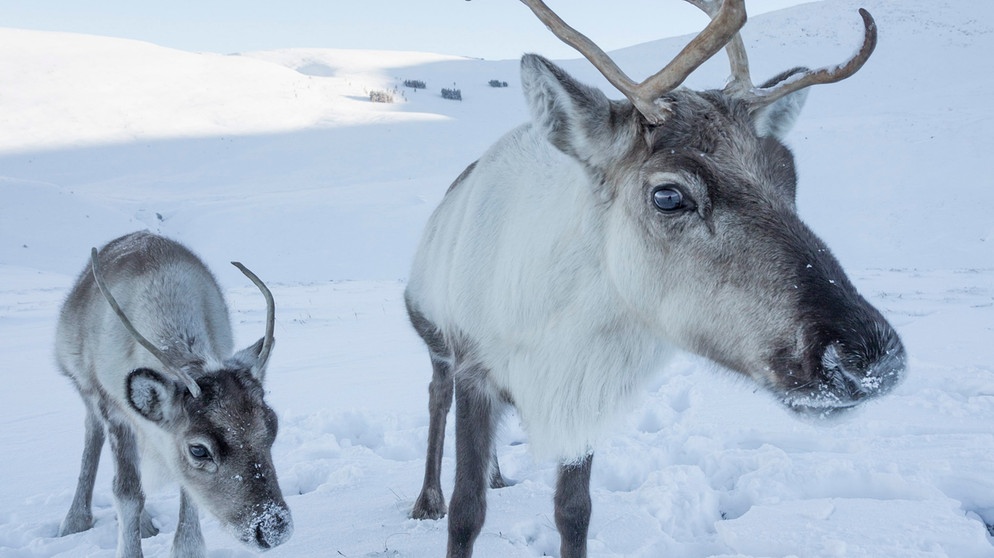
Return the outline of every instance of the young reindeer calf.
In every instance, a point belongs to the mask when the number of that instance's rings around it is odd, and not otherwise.
[[[286,542],[293,532],[292,516],[281,494],[270,452],[277,432],[276,413],[264,402],[262,385],[273,340],[275,309],[271,293],[253,273],[236,262],[232,262],[261,289],[267,301],[266,337],[233,355],[233,336],[226,305],[217,282],[205,265],[183,245],[147,232],[136,232],[111,241],[91,258],[61,310],[56,339],[56,357],[62,372],[72,380],[86,405],[85,440],[79,481],[71,507],[60,528],[60,536],[87,530],[92,526],[92,491],[105,433],[110,439],[115,466],[113,489],[119,520],[117,557],[141,557],[141,537],[157,533],[145,511],[139,459],[155,460],[181,487],[180,514],[172,549],[172,556],[202,556],[206,553],[197,508],[202,506],[214,514],[242,543],[262,551]]]

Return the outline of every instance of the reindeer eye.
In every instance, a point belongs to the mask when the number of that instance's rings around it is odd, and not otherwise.
[[[210,453],[208,449],[204,446],[199,444],[189,446],[189,451],[192,457],[198,460],[205,460],[210,458]]]
[[[653,203],[660,211],[667,212],[674,212],[693,208],[693,204],[689,200],[685,200],[684,194],[677,188],[673,186],[663,186],[656,188],[653,192]]]

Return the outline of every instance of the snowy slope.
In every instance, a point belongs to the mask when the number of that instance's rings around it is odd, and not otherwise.
[[[185,242],[204,257],[226,287],[241,345],[261,334],[264,303],[228,261],[242,260],[272,285],[278,307],[277,339],[267,389],[282,424],[273,455],[298,528],[292,540],[269,556],[441,556],[445,547],[445,520],[418,522],[405,517],[420,485],[427,427],[428,360],[405,318],[400,294],[420,228],[452,179],[499,136],[526,118],[515,61],[490,62],[435,54],[307,49],[226,56],[170,50],[141,42],[0,28],[0,340],[0,456],[0,557],[113,556],[116,527],[106,455],[97,481],[94,530],[60,539],[54,536],[72,496],[82,442],[82,404],[52,363],[51,349],[57,309],[92,246],[137,228],[150,228]],[[843,83],[815,88],[791,140],[801,178],[799,202],[802,215],[835,251],[857,285],[900,331],[910,354],[909,378],[893,395],[830,424],[800,422],[751,386],[689,355],[663,372],[594,458],[591,556],[768,557],[978,557],[994,555],[994,479],[994,185],[982,165],[994,146],[988,55],[994,48],[994,4],[916,0],[829,0],[757,17],[744,31],[756,79],[793,66],[841,62],[859,42],[858,6],[868,7],[880,26],[880,47],[860,74]],[[558,544],[551,512],[555,464],[530,460],[526,435],[509,416],[499,446],[503,470],[517,485],[491,493],[487,522],[477,548],[479,556],[555,556]],[[620,65],[641,79],[685,44],[686,37],[640,45],[615,53]],[[169,488],[151,493],[148,505],[163,533],[144,542],[146,556],[167,556],[179,501]],[[204,522],[211,557],[251,556],[207,517]],[[690,78],[693,87],[720,86],[727,70],[720,56]],[[608,87],[583,60],[563,64],[583,80]],[[368,91],[398,87],[396,104],[370,104]],[[451,431],[444,464],[443,487],[452,490]],[[439,89],[460,87],[464,101],[443,100]],[[404,89],[404,78],[427,81],[427,90]],[[490,88],[489,79],[507,80],[509,88]]]

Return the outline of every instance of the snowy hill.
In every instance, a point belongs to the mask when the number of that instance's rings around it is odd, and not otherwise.
[[[240,342],[258,338],[265,308],[255,289],[226,262],[240,259],[271,284],[278,304],[277,339],[267,388],[282,425],[273,456],[298,527],[293,539],[270,556],[438,556],[444,554],[446,521],[416,522],[405,517],[420,486],[427,428],[428,358],[406,322],[400,293],[421,227],[451,181],[498,137],[526,118],[515,61],[486,61],[426,53],[301,49],[229,55],[181,52],[131,40],[0,28],[0,331],[4,388],[0,393],[0,557],[114,555],[116,527],[106,454],[97,481],[94,530],[63,538],[54,536],[72,496],[82,442],[83,409],[73,389],[57,372],[50,356],[58,307],[92,247],[134,229],[149,228],[185,242],[210,264],[227,290]],[[994,184],[982,164],[994,149],[994,125],[988,55],[994,48],[994,4],[948,0],[828,0],[753,18],[744,31],[756,80],[792,66],[835,64],[849,55],[861,39],[857,7],[866,6],[880,26],[880,46],[863,70],[845,83],[815,87],[789,142],[798,160],[800,213],[838,255],[856,284],[901,332],[910,354],[909,379],[892,395],[831,425],[800,422],[751,387],[689,355],[663,372],[596,455],[593,476],[592,556],[982,557],[994,555],[994,479]],[[558,551],[551,504],[555,465],[530,459],[527,438],[511,416],[500,441],[501,466],[517,485],[491,493],[488,519],[476,551],[482,556],[540,556]],[[619,65],[638,79],[651,73],[687,43],[681,36],[614,52]],[[147,556],[167,556],[179,498],[165,490],[150,494],[149,507],[163,534],[143,542]],[[250,556],[211,519],[204,519],[211,557]],[[692,88],[723,85],[727,62],[719,55],[690,78]],[[562,63],[579,78],[608,90],[605,81],[582,59]],[[442,484],[449,493],[454,469],[449,431]],[[396,91],[393,104],[369,103],[370,90]],[[461,89],[462,102],[442,99],[442,87]],[[402,87],[405,79],[426,81],[424,91]],[[491,79],[507,81],[509,88],[491,88]]]

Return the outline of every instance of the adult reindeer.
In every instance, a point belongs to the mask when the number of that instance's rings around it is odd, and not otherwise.
[[[890,391],[903,374],[905,353],[897,333],[856,290],[823,242],[798,218],[795,203],[796,179],[792,154],[780,141],[799,113],[808,85],[845,80],[862,66],[876,45],[876,26],[867,11],[859,10],[865,25],[864,43],[852,60],[831,69],[787,71],[753,88],[739,31],[747,18],[742,0],[690,0],[713,16],[708,26],[661,71],[639,84],[630,79],[595,44],[568,26],[539,0],[523,0],[558,37],[580,50],[629,100],[613,102],[538,55],[525,55],[521,62],[522,83],[532,121],[508,133],[459,176],[428,222],[413,265],[405,297],[411,321],[428,346],[433,367],[429,404],[431,416],[425,483],[411,516],[440,518],[446,511],[438,476],[445,419],[455,387],[456,413],[456,477],[448,523],[448,557],[468,557],[484,521],[494,428],[507,404],[515,405],[536,455],[560,460],[554,515],[564,557],[584,556],[590,511],[589,480],[594,443],[664,359],[678,349],[690,350],[751,378],[797,412],[826,415]],[[730,54],[733,78],[723,90],[693,91],[678,87],[690,73],[724,46]]]
[[[259,287],[268,302],[266,335],[252,346],[232,355],[232,332],[223,296],[212,274],[196,256],[180,244],[144,231],[113,240],[98,252],[94,247],[90,265],[84,270],[63,306],[57,330],[56,353],[61,371],[72,380],[83,399],[87,411],[85,439],[81,470],[74,500],[60,528],[60,536],[85,530],[92,526],[91,501],[97,467],[106,430],[116,467],[113,488],[119,521],[117,557],[141,557],[141,537],[157,533],[145,511],[139,461],[150,460],[181,487],[180,514],[172,549],[172,556],[203,556],[206,552],[196,507],[205,507],[242,542],[256,549],[268,549],[289,540],[293,527],[290,511],[283,500],[270,453],[277,431],[276,413],[264,402],[262,385],[273,341],[275,310],[271,292],[253,273],[237,262],[232,262]]]

